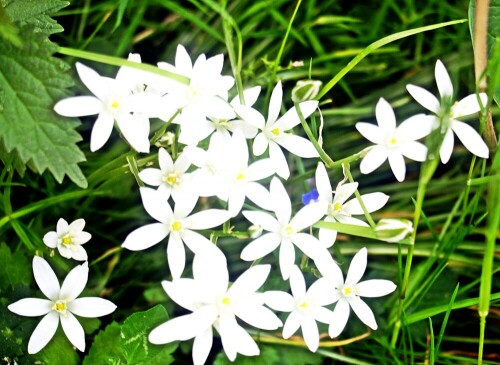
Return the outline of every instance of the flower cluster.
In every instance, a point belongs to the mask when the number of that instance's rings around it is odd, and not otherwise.
[[[390,197],[381,192],[360,195],[357,191],[360,184],[345,177],[333,190],[326,167],[320,162],[315,170],[316,189],[303,196],[304,205],[293,214],[293,205],[283,181],[291,176],[288,157],[319,158],[319,153],[310,140],[293,133],[293,128],[312,115],[318,107],[318,102],[294,95],[295,105],[282,115],[283,88],[279,81],[272,90],[266,118],[255,106],[261,87],[248,88],[229,102],[229,93],[234,84],[233,78],[222,74],[223,54],[208,58],[202,54],[193,63],[185,48],[178,45],[174,65],[160,61],[158,68],[186,77],[186,83],[127,67],[121,67],[114,79],[102,76],[79,62],[76,66],[80,79],[95,96],[78,96],[62,100],[54,106],[57,113],[67,116],[98,115],[91,134],[90,149],[95,152],[109,140],[115,121],[123,137],[138,153],[149,153],[151,148],[149,118],[158,118],[178,127],[177,135],[169,131],[152,145],[158,146],[158,168],[148,167],[141,170],[137,177],[150,187],[140,187],[143,208],[155,221],[130,232],[121,246],[132,251],[145,250],[168,238],[166,256],[172,279],[161,282],[171,300],[191,313],[172,318],[149,333],[149,342],[159,344],[194,339],[192,354],[195,365],[206,363],[212,345],[214,328],[220,336],[223,348],[229,359],[234,360],[238,354],[253,356],[259,354],[258,346],[241,322],[261,330],[275,331],[282,326],[282,338],[288,338],[301,329],[305,344],[313,353],[321,345],[317,322],[328,324],[330,337],[338,337],[346,326],[351,308],[363,323],[374,330],[378,327],[373,312],[361,298],[385,296],[397,289],[392,281],[376,279],[360,281],[367,267],[367,249],[363,248],[353,257],[346,278],[328,250],[337,240],[337,230],[321,228],[316,233],[312,228],[319,220],[356,227],[371,227],[376,237],[389,242],[401,241],[412,229],[410,222],[383,220],[376,226],[368,215],[384,207]],[[478,111],[486,101],[484,94],[470,96],[451,106],[453,87],[444,66],[438,60],[436,74],[441,101],[422,88],[408,84],[408,90],[416,100],[435,115],[417,114],[397,126],[394,111],[386,100],[380,99],[376,107],[377,126],[362,122],[355,124],[358,131],[375,145],[367,151],[360,165],[361,173],[371,173],[387,159],[398,181],[405,179],[405,157],[418,161],[426,161],[428,146],[416,141],[437,130],[442,136],[440,152],[443,163],[448,162],[453,146],[453,131],[471,152],[481,157],[488,157],[488,151],[478,134],[470,127],[455,118]],[[29,347],[30,351],[38,351],[51,339],[60,318],[64,330],[71,342],[81,351],[84,347],[83,332],[72,315],[100,316],[112,312],[115,307],[99,298],[76,298],[84,288],[89,268],[86,263],[72,270],[60,289],[51,268],[44,260],[36,257],[33,264],[37,283],[49,300],[25,299],[8,306],[12,311],[24,315],[46,315],[33,334]],[[279,269],[283,280],[290,282],[291,294],[279,290],[261,291],[273,267],[269,264],[253,265],[230,285],[227,259],[222,251],[202,231],[226,225],[241,214],[251,224],[249,235],[252,239],[241,251],[241,259],[250,262],[261,259],[278,250]],[[50,248],[57,248],[63,257],[86,261],[87,256],[81,245],[90,239],[81,219],[69,224],[61,218],[56,231],[45,234],[44,241]],[[316,266],[319,278],[307,288],[303,272],[297,265],[296,248]],[[184,244],[194,255],[191,267],[193,278],[185,277],[187,258]],[[224,208],[199,209],[199,198]],[[290,313],[284,323],[273,311]],[[131,53],[129,61],[141,62],[139,55]],[[41,284],[43,274],[51,277],[46,280],[56,284]],[[304,95],[312,98],[317,85]],[[370,224],[357,217],[365,215]]]

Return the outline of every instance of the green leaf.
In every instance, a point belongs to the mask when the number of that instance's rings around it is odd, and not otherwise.
[[[255,364],[270,365],[279,365],[283,364],[292,365],[314,365],[321,364],[323,360],[322,357],[310,352],[306,349],[292,347],[276,346],[271,347],[269,346],[260,346],[260,355],[249,357],[238,354],[238,355],[234,362],[231,362],[223,351],[218,354],[214,362],[214,365],[251,365]]]
[[[29,286],[31,282],[31,264],[21,251],[18,251],[12,254],[10,248],[4,243],[0,243],[0,293],[1,293],[18,285],[24,285]]]
[[[18,48],[0,38],[0,138],[2,145],[0,157],[5,163],[14,157],[14,161],[20,160],[41,175],[46,169],[51,172],[59,183],[66,175],[80,187],[86,187],[88,183],[77,164],[86,159],[76,144],[82,138],[74,129],[80,124],[77,120],[60,117],[52,110],[55,102],[69,95],[66,90],[73,83],[71,77],[67,74],[68,66],[62,60],[52,57],[57,47],[47,39],[49,34],[59,30],[54,23],[44,12],[54,11],[65,5],[65,2],[49,0],[35,2],[24,0],[17,0],[9,3],[6,7],[7,12],[12,19],[19,22],[19,34],[24,43],[23,47]],[[20,174],[24,171],[17,169]]]
[[[118,344],[119,344],[120,334],[120,324],[113,322],[105,328],[105,330],[99,332],[95,338],[89,353],[85,358],[82,365],[106,364],[111,365],[126,364],[125,359],[122,351]]]
[[[21,29],[21,34],[26,42],[25,48],[19,49],[5,42],[0,42],[0,88],[4,96],[3,109],[0,113],[0,137],[8,153],[16,153],[24,163],[32,162],[36,172],[41,174],[47,169],[52,173],[57,181],[61,183],[65,174],[80,187],[86,187],[87,183],[77,163],[84,161],[85,157],[75,144],[82,139],[74,129],[80,122],[58,116],[52,109],[54,102],[66,96],[64,89],[71,84],[71,80],[64,72],[67,67],[63,62],[51,57],[55,48],[48,42],[42,33],[32,33],[26,26]],[[4,161],[6,156],[1,156]]]
[[[42,351],[33,356],[37,359],[41,360],[41,363],[49,365],[56,365],[60,364],[71,365],[76,365],[80,363],[80,359],[76,349],[74,349],[72,345],[67,338],[63,331],[60,325],[55,335],[48,344]]]
[[[168,364],[172,362],[174,358],[170,355],[176,348],[178,344],[158,345],[154,345],[148,342],[148,336],[152,329],[168,320],[168,313],[162,305],[157,305],[151,309],[143,312],[139,312],[132,315],[127,318],[124,323],[121,330],[121,344],[126,359],[129,364],[146,364],[157,363]]]
[[[22,46],[22,41],[18,34],[18,30],[16,26],[12,22],[12,21],[4,8],[0,6],[0,38],[2,38],[6,41],[9,42],[18,47]]]

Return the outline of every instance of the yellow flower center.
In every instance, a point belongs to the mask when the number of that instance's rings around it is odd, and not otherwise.
[[[222,298],[221,302],[222,304],[227,306],[227,305],[231,304],[231,301],[229,297],[226,296]]]
[[[113,101],[111,105],[112,110],[113,109],[117,109],[119,106],[119,105],[118,101]]]
[[[182,227],[182,223],[179,221],[174,221],[171,225],[171,230],[174,231],[178,232],[181,231]]]
[[[290,225],[288,225],[284,227],[282,231],[282,235],[286,237],[289,237],[296,233],[296,230]]]
[[[299,306],[299,307],[303,309],[307,309],[309,306],[308,302],[306,301],[304,301],[300,303]]]
[[[167,183],[171,184],[169,185],[173,185],[177,182],[178,178],[176,174],[169,174],[166,179]]]
[[[348,297],[354,297],[356,296],[356,292],[355,288],[353,288],[349,286],[344,286],[341,291],[343,296]]]
[[[67,246],[72,244],[72,239],[69,235],[66,235],[64,238],[63,236],[62,243]]]
[[[274,134],[275,136],[279,136],[280,132],[279,128],[277,127],[273,129],[272,128],[271,133]]]
[[[342,204],[338,203],[335,203],[333,207],[335,209],[333,210],[337,212],[342,210]]]
[[[393,145],[397,144],[397,139],[394,137],[393,137],[389,140],[389,144]]]
[[[51,308],[56,311],[65,315],[67,310],[67,301],[65,300],[59,300],[54,303],[53,304]]]

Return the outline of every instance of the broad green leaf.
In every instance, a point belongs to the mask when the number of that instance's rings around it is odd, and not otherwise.
[[[32,277],[31,268],[31,264],[24,254],[20,250],[12,254],[9,247],[4,243],[0,243],[0,293],[1,293],[18,285],[24,285],[29,286]]]
[[[0,91],[3,95],[3,105],[0,105],[0,137],[8,153],[13,153],[40,174],[48,169],[60,183],[65,175],[82,188],[88,184],[77,163],[84,161],[85,157],[76,144],[81,138],[74,128],[80,124],[76,121],[58,116],[52,109],[55,102],[67,96],[65,89],[73,83],[66,71],[68,66],[60,60],[51,57],[56,47],[49,42],[44,34],[33,32],[31,27],[24,25],[20,33],[25,43],[24,48],[17,48],[9,43],[0,41]],[[7,156],[1,156],[5,163]]]
[[[322,357],[315,354],[306,349],[291,347],[277,346],[269,347],[271,346],[260,346],[260,355],[252,357],[249,357],[238,354],[234,362],[231,362],[223,351],[218,354],[214,362],[214,365],[251,365],[255,364],[270,365],[279,365],[283,364],[292,365],[314,365],[321,364],[323,360]]]
[[[126,359],[129,364],[145,364],[158,363],[167,364],[173,361],[173,357],[169,355],[176,349],[177,344],[159,345],[154,345],[148,342],[148,336],[152,329],[165,322],[169,319],[167,312],[162,305],[157,305],[149,310],[133,314],[126,319],[121,329],[121,345]]]
[[[32,356],[35,358],[42,361],[37,362],[49,365],[56,365],[60,364],[71,365],[76,365],[80,363],[80,358],[77,351],[69,341],[63,331],[60,325],[55,335],[47,345],[38,353]]]
[[[112,322],[104,330],[99,332],[95,337],[89,352],[83,361],[83,365],[105,364],[110,365],[126,364],[124,356],[119,345],[120,333],[120,326],[117,322]]]
[[[3,40],[9,42],[18,47],[22,46],[22,41],[18,34],[18,30],[16,26],[12,22],[12,21],[4,8],[0,6],[0,38],[3,38]]]

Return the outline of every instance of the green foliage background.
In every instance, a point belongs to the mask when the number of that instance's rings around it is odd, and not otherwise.
[[[141,206],[136,183],[127,162],[131,152],[116,133],[99,153],[89,153],[89,137],[94,118],[70,119],[61,117],[51,110],[55,102],[70,95],[88,93],[74,72],[75,59],[57,53],[58,45],[125,58],[129,52],[140,52],[144,62],[173,61],[176,45],[182,42],[192,55],[227,53],[228,48],[237,54],[241,35],[242,64],[235,64],[245,86],[262,85],[264,97],[257,107],[264,109],[275,81],[284,80],[286,106],[291,106],[290,91],[297,80],[312,78],[328,82],[368,45],[391,34],[468,17],[469,1],[368,0],[363,2],[303,0],[283,49],[279,51],[297,2],[282,0],[231,1],[115,0],[66,2],[57,0],[1,0],[0,15],[0,158],[3,163],[0,178],[0,363],[16,360],[20,364],[149,364],[190,363],[190,343],[157,347],[146,343],[148,330],[180,312],[160,287],[160,281],[170,276],[165,261],[165,244],[140,253],[121,251],[120,245],[131,230],[150,221]],[[494,244],[500,235],[492,207],[500,205],[499,197],[492,192],[498,184],[498,155],[486,162],[475,160],[459,143],[449,164],[439,166],[427,190],[414,251],[415,257],[406,298],[400,302],[400,293],[368,302],[376,314],[380,329],[370,334],[358,320],[351,321],[342,336],[311,355],[297,339],[283,343],[254,334],[260,341],[261,355],[258,359],[238,357],[236,363],[299,364],[466,364],[475,363],[481,347],[485,364],[498,364],[499,320],[498,248]],[[357,121],[374,121],[374,105],[380,97],[388,99],[395,108],[399,122],[421,110],[404,89],[409,82],[435,91],[434,64],[440,58],[449,69],[458,99],[475,91],[470,26],[465,22],[402,38],[374,50],[348,73],[321,99],[323,148],[334,161],[356,154],[369,144],[353,128]],[[87,246],[91,271],[87,293],[111,299],[119,308],[113,315],[83,322],[88,346],[84,354],[75,351],[61,332],[41,353],[31,356],[26,353],[28,338],[39,319],[15,316],[5,306],[21,298],[38,294],[32,279],[31,259],[35,253],[46,256],[62,279],[72,265],[56,256],[52,258],[42,240],[43,234],[53,229],[61,216],[69,221],[84,217],[93,238]],[[352,255],[365,245],[369,251],[369,270],[365,277],[393,279],[401,289],[407,245],[390,244],[349,235],[341,235],[332,251],[345,271]],[[361,176],[355,161],[350,168],[363,193],[382,191],[391,196],[389,205],[374,217],[413,217],[420,165],[410,162],[405,183],[396,183],[386,163],[374,174]],[[293,197],[309,189],[308,179],[313,176],[314,162],[297,159],[290,162],[296,170],[288,184]],[[228,256],[232,279],[248,266],[237,259],[246,241],[232,236],[219,238],[219,245]],[[498,0],[491,0],[490,65],[500,65]],[[479,347],[480,321],[477,308],[482,299],[490,306],[483,344]],[[499,103],[499,73],[493,68],[489,70],[491,94]],[[78,60],[113,78],[118,68],[104,64]],[[209,359],[217,364],[229,363],[217,343]],[[491,296],[479,293],[486,276],[492,277]],[[158,159],[153,155],[136,157],[139,168]],[[336,168],[331,175],[333,184],[342,179],[342,169]],[[272,274],[267,287],[280,285],[279,275]],[[317,117],[310,127],[317,138],[320,121]],[[484,275],[487,258],[493,261],[492,273]],[[493,118],[497,132],[499,109],[493,104]],[[231,28],[231,43],[224,37],[223,26]],[[225,74],[232,73],[229,57],[225,57]],[[235,221],[236,230],[245,231],[247,223]],[[477,130],[481,126],[475,117],[468,120]],[[404,312],[401,323],[397,322],[399,306]],[[487,237],[493,237],[493,249],[485,243]],[[155,120],[152,130],[162,125]],[[466,185],[472,178],[477,184]]]

